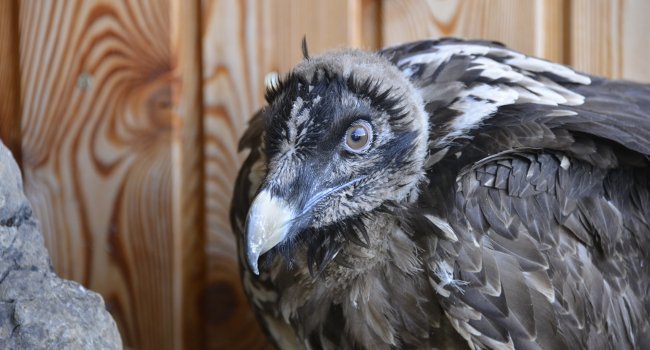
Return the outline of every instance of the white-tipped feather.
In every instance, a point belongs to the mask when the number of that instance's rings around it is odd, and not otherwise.
[[[589,84],[592,80],[587,76],[580,74],[565,66],[525,55],[503,48],[461,43],[440,45],[430,51],[406,57],[397,63],[407,77],[412,77],[417,71],[416,66],[423,65],[436,67],[442,66],[449,62],[454,55],[471,57],[471,65],[468,71],[480,71],[479,75],[496,83],[468,86],[460,90],[455,101],[448,107],[461,113],[449,123],[449,133],[436,142],[434,147],[441,147],[458,137],[463,137],[467,132],[480,126],[496,112],[500,106],[529,103],[556,106],[561,105],[574,106],[581,105],[584,101],[584,97],[555,82],[543,74],[547,73],[577,84]],[[444,94],[431,91],[431,85],[425,85],[421,89],[426,90],[425,96],[432,98]]]

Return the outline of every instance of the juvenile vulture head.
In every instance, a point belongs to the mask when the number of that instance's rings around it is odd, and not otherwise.
[[[285,79],[270,87],[266,95],[269,105],[264,111],[265,135],[265,155],[267,159],[267,173],[249,211],[246,224],[247,258],[251,268],[257,273],[259,256],[275,248],[291,258],[294,248],[304,244],[308,245],[309,268],[323,268],[336,255],[347,240],[363,246],[369,246],[369,238],[360,220],[387,203],[409,202],[417,198],[417,187],[423,177],[428,138],[428,120],[420,97],[409,82],[397,68],[378,56],[360,51],[343,51],[305,59]]]

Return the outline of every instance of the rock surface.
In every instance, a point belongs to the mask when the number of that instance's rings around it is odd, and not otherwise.
[[[29,203],[24,195],[20,171],[8,149],[0,142],[0,349],[122,349],[122,344],[115,322],[107,311],[102,298],[96,293],[86,289],[78,283],[61,279],[53,272],[43,240]]]

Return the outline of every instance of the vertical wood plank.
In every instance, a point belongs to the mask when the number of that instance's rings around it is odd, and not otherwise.
[[[175,294],[180,296],[181,300],[176,306],[177,326],[181,336],[175,338],[174,349],[202,349],[204,340],[202,310],[200,302],[205,280],[205,214],[203,138],[202,108],[203,104],[202,87],[200,19],[200,0],[173,0],[170,13],[172,34],[171,42],[174,80],[172,87],[173,104],[176,108],[179,123],[175,123],[174,140],[172,148],[173,160],[174,212],[172,216],[175,220],[174,251],[176,258],[174,274],[175,278]]]
[[[408,41],[451,36],[478,39],[486,39],[500,41],[510,47],[525,53],[561,62],[564,58],[563,43],[564,22],[562,17],[564,0],[534,0],[530,1],[508,0],[473,0],[469,1],[451,0],[383,0],[383,12],[382,21],[384,45],[392,45]]]
[[[230,228],[228,213],[236,174],[244,156],[237,151],[238,140],[254,112],[263,105],[264,79],[267,73],[274,71],[284,74],[301,59],[300,40],[306,35],[311,55],[330,49],[352,46],[375,48],[376,42],[365,43],[365,40],[375,40],[378,31],[371,20],[361,20],[369,8],[379,9],[379,5],[371,1],[353,0],[318,1],[280,0],[271,2],[260,0],[239,1],[233,0],[203,0],[202,13],[205,153],[206,171],[207,259],[208,281],[204,300],[207,314],[206,347],[212,349],[262,349],[270,347],[261,332],[244,296],[239,279],[235,240]]]
[[[21,162],[21,144],[20,115],[21,104],[20,93],[20,85],[18,39],[18,0],[5,0],[0,2],[0,138],[5,145],[11,150],[19,165]]]
[[[53,1],[23,0],[20,4],[20,44],[21,88],[24,104],[22,119],[25,190],[40,221],[55,269],[65,277],[79,281],[103,295],[109,310],[117,322],[126,347],[140,349],[178,349],[199,344],[187,330],[194,326],[200,332],[196,298],[201,285],[202,179],[200,127],[201,74],[199,65],[198,24],[181,16],[197,16],[198,4],[179,0],[151,1],[100,0],[94,1]]]
[[[570,39],[571,43],[570,62],[576,68],[592,74],[615,78],[622,78],[640,81],[650,82],[650,67],[647,63],[650,58],[650,24],[646,17],[650,11],[650,2],[642,0],[572,0],[570,10],[571,31]]]
[[[573,66],[588,73],[612,77],[620,76],[619,53],[618,42],[619,14],[609,12],[613,10],[618,10],[613,1],[607,0],[585,1],[573,0],[570,7],[571,19],[571,27],[570,34],[571,48],[570,59]]]
[[[350,46],[360,47],[369,50],[375,50],[381,48],[382,44],[382,29],[381,25],[382,13],[382,5],[380,0],[360,0],[353,3],[359,4],[358,5],[360,13],[352,15],[352,21],[359,21],[361,22],[356,24],[361,32],[359,39],[352,42]]]

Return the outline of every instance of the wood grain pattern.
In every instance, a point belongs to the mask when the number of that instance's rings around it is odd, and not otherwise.
[[[468,38],[496,40],[505,43],[510,47],[525,53],[560,62],[564,59],[563,46],[564,20],[563,15],[564,0],[533,0],[529,1],[511,0],[473,0],[469,1],[451,0],[383,0],[383,11],[382,22],[384,45],[391,45],[408,41],[451,36]]]
[[[177,305],[180,309],[175,313],[183,336],[176,338],[175,349],[202,349],[204,341],[203,330],[203,313],[200,302],[205,282],[205,216],[204,179],[202,89],[200,18],[200,0],[176,0],[171,2],[171,45],[173,74],[175,78],[172,87],[172,97],[179,122],[176,124],[174,141],[172,146],[174,179],[174,228],[174,245],[177,258],[175,275],[179,275],[175,282],[176,293],[181,295],[182,301]]]
[[[647,17],[650,12],[650,2],[643,0],[572,0],[570,9],[571,23],[570,38],[570,64],[579,69],[593,74],[616,78],[623,78],[639,81],[650,82],[650,66],[647,62],[650,58],[650,24]]]
[[[263,349],[268,347],[243,294],[239,280],[235,241],[230,229],[228,213],[235,177],[244,155],[237,153],[237,143],[246,126],[246,122],[263,103],[264,76],[271,71],[285,73],[301,59],[300,41],[305,34],[312,54],[339,47],[356,46],[375,48],[378,30],[372,26],[372,20],[362,21],[364,9],[379,8],[377,4],[362,0],[310,1],[284,0],[271,2],[265,1],[205,0],[203,4],[203,29],[204,113],[206,177],[208,281],[205,296],[207,319],[207,349]],[[375,42],[364,43],[367,37]]]
[[[188,298],[196,298],[198,288],[192,280],[201,274],[202,259],[200,246],[202,206],[190,200],[202,192],[201,162],[200,139],[194,140],[200,131],[200,74],[197,41],[184,42],[187,28],[176,15],[186,10],[196,17],[198,11],[182,0],[166,1],[47,1],[23,0],[20,13],[20,35],[21,89],[25,107],[22,114],[25,188],[41,224],[56,271],[65,277],[76,280],[101,293],[117,322],[126,346],[139,349],[181,349],[185,345],[194,346],[199,335],[183,334],[189,324],[200,324]],[[197,29],[187,35],[197,37]]]
[[[382,4],[380,0],[361,0],[353,2],[355,3],[358,9],[356,14],[351,14],[352,18],[360,18],[361,23],[354,26],[361,32],[357,38],[354,38],[351,44],[369,50],[375,50],[382,47],[382,29],[381,25],[382,13]]]
[[[18,20],[18,4],[17,0],[5,0],[0,2],[0,117],[0,138],[5,145],[11,150],[19,165],[21,156],[20,103],[20,84],[19,65],[18,42],[19,33]]]

